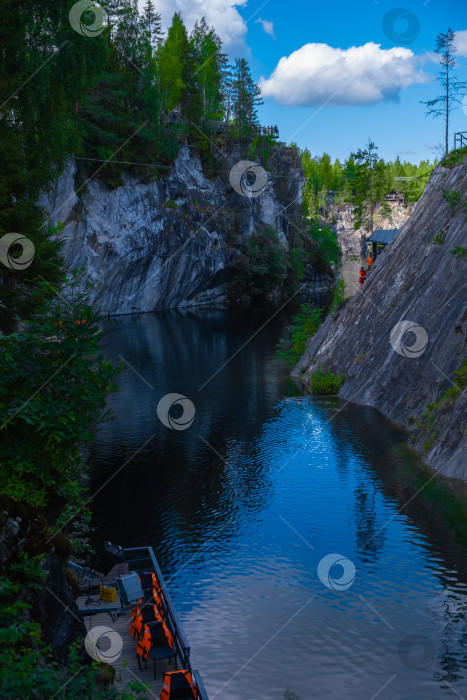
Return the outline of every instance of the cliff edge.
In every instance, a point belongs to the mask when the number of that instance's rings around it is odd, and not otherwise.
[[[248,158],[249,141],[240,144],[230,143],[215,152],[216,160],[213,171],[204,171],[198,154],[185,143],[165,176],[147,182],[126,172],[122,186],[112,190],[95,177],[78,186],[80,175],[75,161],[70,163],[41,201],[53,226],[60,220],[65,225],[59,235],[63,245],[62,252],[68,269],[84,270],[84,280],[92,284],[91,296],[99,313],[114,315],[227,302],[227,282],[239,256],[241,242],[269,227],[273,228],[284,251],[289,249],[289,239],[294,236],[300,214],[303,173],[299,151],[291,147],[273,146],[267,166],[268,181],[260,197],[249,198],[238,193],[229,182],[229,171],[236,164]],[[329,292],[334,281],[312,269],[308,284],[313,290]]]
[[[308,344],[305,352],[292,373],[306,388],[317,366],[346,376],[338,396],[343,399],[378,409],[392,421],[410,430],[409,445],[418,451],[426,463],[442,474],[467,481],[467,439],[465,363],[467,341],[467,157],[463,161],[449,168],[441,164],[435,169],[413,214],[402,226],[396,239],[378,258],[365,283],[351,300],[347,300],[335,316],[329,316]]]

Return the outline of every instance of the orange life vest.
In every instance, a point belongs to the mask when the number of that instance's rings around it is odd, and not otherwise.
[[[147,660],[151,646],[151,638],[149,629],[146,624],[144,627],[144,632],[142,637],[140,641],[138,641],[137,647],[136,651],[138,656],[141,656],[143,660]]]
[[[140,635],[142,628],[143,623],[142,621],[142,617],[141,613],[138,613],[134,618],[131,623],[129,628],[129,632],[132,636],[136,638]]]
[[[180,670],[182,671],[177,671],[165,673],[164,678],[164,682],[160,698],[163,700],[169,700],[170,696],[170,689],[172,677],[177,674],[183,674],[187,681],[193,694],[193,697],[196,697],[196,693],[195,686],[192,676],[188,670]]]
[[[162,621],[163,627],[167,641],[169,646],[173,649],[174,644],[173,641],[173,637],[164,621]]]
[[[367,262],[368,266],[371,266],[372,265],[372,261],[373,261],[371,256],[367,258]]]

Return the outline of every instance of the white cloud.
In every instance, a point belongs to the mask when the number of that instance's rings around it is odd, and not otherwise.
[[[455,33],[455,46],[457,50],[457,55],[460,56],[467,57],[467,30],[463,30]]]
[[[436,144],[429,144],[425,145],[425,149],[435,152],[439,152],[444,153],[444,146],[440,143]]]
[[[247,24],[236,8],[246,5],[247,0],[159,0],[156,4],[156,10],[161,13],[162,21],[162,28],[166,31],[170,25],[174,14],[179,12],[190,33],[196,21],[204,16],[208,24],[213,27],[224,43],[224,48],[230,52],[248,53],[245,40],[247,29]],[[146,0],[138,0],[139,8],[141,12]]]
[[[287,57],[282,57],[269,79],[261,78],[260,85],[264,97],[272,97],[277,104],[292,106],[333,105],[361,105],[373,103],[383,100],[397,100],[401,90],[414,84],[428,82],[430,77],[417,68],[417,58],[410,49],[399,47],[383,50],[380,45],[370,42],[362,46],[345,49],[334,48],[326,44],[309,43],[305,45]]]
[[[397,152],[400,155],[404,155],[413,154],[414,152],[412,149],[408,148],[404,148]]]
[[[263,27],[264,32],[276,40],[276,37],[274,31],[274,26],[272,21],[264,20],[260,18],[255,21],[255,23],[260,23]]]

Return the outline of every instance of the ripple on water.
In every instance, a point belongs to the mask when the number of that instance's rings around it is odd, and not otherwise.
[[[99,536],[129,546],[152,543],[191,642],[193,664],[200,669],[210,697],[225,700],[280,700],[287,686],[303,700],[313,698],[427,700],[467,695],[465,624],[467,585],[466,555],[451,529],[458,502],[435,481],[419,492],[427,476],[415,458],[398,450],[404,435],[371,409],[340,405],[335,399],[287,398],[283,366],[273,359],[273,349],[289,319],[280,314],[198,394],[198,389],[261,325],[261,314],[253,321],[243,313],[209,310],[122,319],[113,327],[106,349],[111,356],[121,354],[142,374],[149,373],[153,391],[129,370],[120,379],[123,390],[110,398],[117,420],[101,429],[89,453],[94,466],[89,490],[94,491],[112,476],[107,486],[95,497],[94,520]],[[158,422],[155,412],[158,398],[172,390],[196,398],[196,422],[189,431],[169,431]],[[353,562],[356,577],[345,591],[324,586],[317,570],[324,557],[334,553]],[[344,571],[336,565],[323,580],[338,583]],[[155,438],[134,455],[153,434]]]

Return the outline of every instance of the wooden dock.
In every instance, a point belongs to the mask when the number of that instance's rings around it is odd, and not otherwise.
[[[117,689],[123,690],[129,681],[143,681],[147,683],[150,691],[146,697],[160,699],[160,694],[162,689],[164,672],[175,670],[174,659],[169,666],[168,661],[159,661],[157,665],[157,682],[154,678],[153,667],[151,659],[148,660],[148,667],[142,673],[139,669],[136,652],[137,642],[129,632],[130,622],[130,610],[121,615],[111,617],[109,613],[104,612],[87,616],[84,618],[87,631],[98,626],[107,627],[120,636],[123,643],[123,648],[117,660],[112,662],[112,666],[116,669],[114,684]],[[101,600],[97,591],[92,597],[93,603],[87,606],[91,609],[99,608],[120,607],[119,597],[113,604]],[[85,609],[87,596],[79,596],[77,603],[80,609]],[[182,664],[182,660],[178,657],[177,664],[178,669],[184,668]],[[106,648],[105,640],[103,641],[104,652]]]
[[[162,689],[164,674],[168,671],[187,669],[192,675],[196,688],[196,700],[209,700],[198,671],[192,668],[190,660],[190,648],[187,638],[177,614],[153,551],[151,547],[123,549],[125,561],[115,565],[105,576],[91,574],[88,584],[84,585],[80,576],[80,584],[81,594],[76,601],[80,612],[84,620],[87,631],[101,626],[108,629],[108,637],[104,630],[100,638],[98,648],[102,653],[103,658],[114,650],[118,653],[118,658],[112,659],[111,664],[116,670],[114,683],[116,688],[123,690],[128,683],[135,680],[148,683],[148,693],[145,697],[159,700]],[[116,601],[106,602],[100,598],[99,587],[103,578],[106,586],[115,586],[117,577],[133,571],[150,571],[154,572],[161,588],[162,608],[162,616],[173,637],[177,660],[159,660],[156,667],[157,679],[154,678],[154,669],[153,660],[149,657],[147,668],[141,671],[138,664],[138,658],[136,653],[137,641],[129,632],[132,606],[122,606],[118,593]]]

